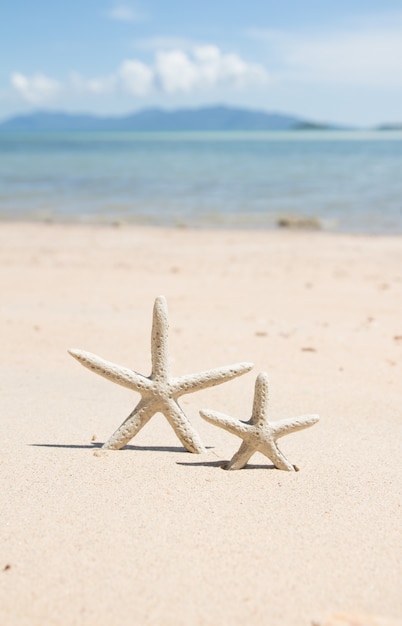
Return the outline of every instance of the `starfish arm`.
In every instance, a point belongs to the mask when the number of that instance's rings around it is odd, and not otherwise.
[[[282,453],[274,442],[258,446],[259,451],[263,453],[267,458],[271,460],[276,468],[281,470],[288,471],[295,471],[294,467]]]
[[[254,425],[265,422],[267,412],[269,395],[268,392],[268,377],[266,373],[262,372],[257,376],[255,384],[254,399],[253,403],[252,416],[249,422]]]
[[[221,384],[246,373],[252,369],[253,365],[254,364],[245,362],[213,369],[196,374],[192,374],[180,377],[181,378],[172,379],[171,384],[173,395],[177,397],[187,393],[191,393],[203,389]]]
[[[288,434],[302,430],[306,428],[310,427],[319,421],[319,416],[312,414],[310,415],[305,415],[294,418],[292,418],[275,423],[270,423],[270,427],[272,428],[274,441],[275,440]]]
[[[162,409],[160,409],[167,419],[184,447],[190,452],[195,453],[201,453],[206,451],[198,434],[192,426],[184,412],[178,404],[174,400],[170,399]]]
[[[149,420],[157,410],[155,403],[150,400],[141,399],[133,411],[102,447],[104,449],[118,450],[124,447],[139,431]]]
[[[224,467],[224,469],[229,470],[236,470],[244,468],[247,464],[250,458],[256,450],[247,441],[243,441],[238,451],[228,463]]]
[[[199,412],[202,418],[208,422],[225,430],[237,436],[242,438],[248,435],[250,431],[250,424],[241,421],[233,419],[233,418],[221,413],[213,411],[205,410],[200,410]]]
[[[153,312],[153,318],[151,342],[152,366],[152,378],[167,378],[169,374],[168,334],[168,312],[166,299],[162,296],[158,296],[155,301]]]
[[[111,362],[105,360],[91,353],[85,351],[74,349],[67,351],[84,366],[105,378],[115,383],[129,388],[142,393],[152,388],[152,381],[146,377],[139,374],[127,368],[119,366]]]

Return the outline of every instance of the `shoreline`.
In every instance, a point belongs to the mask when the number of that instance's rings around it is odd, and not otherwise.
[[[402,230],[384,231],[346,230],[321,227],[319,218],[299,216],[279,216],[272,226],[255,226],[245,227],[244,224],[231,226],[225,223],[212,225],[177,223],[166,224],[143,220],[138,221],[116,218],[94,219],[84,216],[80,219],[70,218],[72,219],[52,218],[30,219],[29,217],[11,218],[4,216],[0,216],[0,226],[5,225],[11,226],[15,225],[44,227],[89,228],[122,229],[165,230],[193,232],[201,232],[234,233],[239,232],[250,233],[273,233],[318,234],[350,237],[385,238],[402,237]],[[287,223],[284,225],[280,225],[281,220]]]

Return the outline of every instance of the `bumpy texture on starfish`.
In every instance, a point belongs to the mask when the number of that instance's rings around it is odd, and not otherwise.
[[[269,423],[267,418],[268,400],[268,376],[264,373],[260,373],[256,380],[252,416],[248,422],[240,421],[220,413],[201,409],[200,415],[207,421],[226,430],[244,440],[238,451],[224,468],[234,470],[244,468],[254,452],[259,451],[271,460],[276,468],[288,471],[295,471],[295,467],[290,463],[279,449],[276,443],[277,439],[291,433],[311,426],[317,422],[319,418],[317,415],[306,415],[277,422]]]
[[[182,395],[220,384],[249,371],[254,366],[250,363],[242,363],[175,378],[170,376],[168,345],[168,313],[165,297],[159,296],[154,303],[151,346],[152,362],[152,374],[147,377],[127,368],[116,365],[90,353],[79,350],[69,350],[70,354],[86,367],[111,381],[139,392],[142,398],[130,415],[103,446],[104,449],[121,449],[133,438],[155,413],[160,412],[165,416],[183,445],[189,452],[202,453],[205,449],[198,435],[176,401]]]

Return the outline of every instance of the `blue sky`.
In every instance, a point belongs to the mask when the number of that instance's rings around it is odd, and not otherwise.
[[[0,7],[0,119],[37,109],[61,110],[105,114],[121,114],[152,106],[171,108],[220,103],[296,114],[309,119],[367,126],[383,122],[402,121],[402,1],[340,0],[335,1],[259,0],[205,0],[198,2],[179,0],[98,1],[92,0],[13,0]]]

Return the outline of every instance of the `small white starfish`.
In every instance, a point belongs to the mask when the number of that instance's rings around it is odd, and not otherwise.
[[[319,420],[318,415],[305,415],[269,424],[267,417],[268,401],[268,376],[264,373],[260,373],[256,380],[252,416],[248,422],[233,419],[226,415],[214,411],[201,410],[200,415],[207,421],[226,430],[243,439],[240,449],[226,465],[224,469],[233,470],[244,468],[252,455],[258,450],[271,460],[276,468],[289,471],[295,471],[296,467],[291,464],[279,449],[276,443],[277,439],[291,433],[311,426]]]
[[[70,354],[86,367],[111,381],[139,392],[142,398],[129,416],[102,447],[106,449],[120,449],[131,440],[156,412],[160,412],[165,416],[183,445],[189,452],[200,453],[206,451],[201,440],[177,402],[179,396],[223,383],[247,372],[254,366],[250,363],[242,363],[175,378],[170,376],[168,345],[168,312],[165,298],[161,295],[154,302],[151,345],[152,365],[152,374],[147,377],[127,368],[109,362],[93,354],[79,350],[69,350]]]

